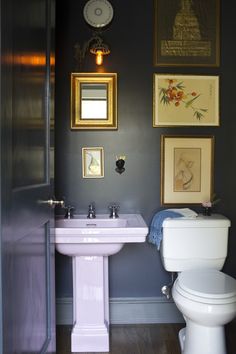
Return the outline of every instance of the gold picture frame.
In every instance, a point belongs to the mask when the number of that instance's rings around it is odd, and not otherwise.
[[[103,178],[104,176],[104,151],[103,147],[86,147],[82,148],[82,164],[83,178]]]
[[[207,75],[156,74],[155,72],[153,82],[153,127],[187,126],[219,126],[220,117],[219,98],[219,75]]]
[[[192,204],[200,204],[211,199],[211,197],[213,190],[213,172],[214,150],[214,136],[177,136],[161,135],[161,205]]]
[[[154,66],[194,66],[219,67],[220,63],[220,0],[154,0]]]
[[[117,130],[117,73],[71,73],[71,130]]]

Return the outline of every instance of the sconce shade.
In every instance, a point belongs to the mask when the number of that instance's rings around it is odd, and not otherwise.
[[[109,49],[108,45],[107,45],[101,41],[99,37],[99,40],[92,45],[90,49],[90,52],[95,55],[96,55],[96,64],[98,65],[102,65],[103,61],[103,57],[104,55],[108,55],[110,53],[110,49]]]

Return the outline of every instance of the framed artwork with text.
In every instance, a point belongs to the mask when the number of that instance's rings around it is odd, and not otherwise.
[[[154,0],[154,14],[155,18],[154,33],[154,65],[159,66],[201,66],[218,67],[220,63],[220,0]]]

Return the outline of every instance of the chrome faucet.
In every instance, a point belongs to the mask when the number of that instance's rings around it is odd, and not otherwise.
[[[73,212],[75,208],[74,207],[69,205],[70,206],[66,206],[64,207],[66,211],[64,218],[69,219],[73,218],[74,217]]]
[[[88,212],[87,218],[90,219],[96,218],[95,204],[93,203],[91,203],[90,205],[89,203]]]
[[[113,218],[119,218],[118,211],[119,209],[119,205],[113,204],[109,206],[110,212],[110,216],[108,217]]]

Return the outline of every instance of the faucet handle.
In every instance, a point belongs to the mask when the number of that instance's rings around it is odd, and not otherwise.
[[[64,207],[64,208],[66,211],[65,218],[73,218],[73,212],[75,209],[76,208],[70,205],[67,206]]]
[[[116,218],[120,217],[118,215],[118,211],[120,207],[118,206],[120,205],[115,204],[111,204],[109,207],[110,211],[111,209],[110,218]]]
[[[92,218],[96,218],[95,204],[93,201],[91,204],[90,202],[88,209],[88,213],[87,218],[92,219]]]
[[[114,203],[115,204],[111,204],[109,207],[110,210],[119,210],[120,206],[119,205]]]
[[[92,211],[95,210],[95,203],[93,202],[92,201],[89,205],[88,209],[90,210],[88,211]]]

